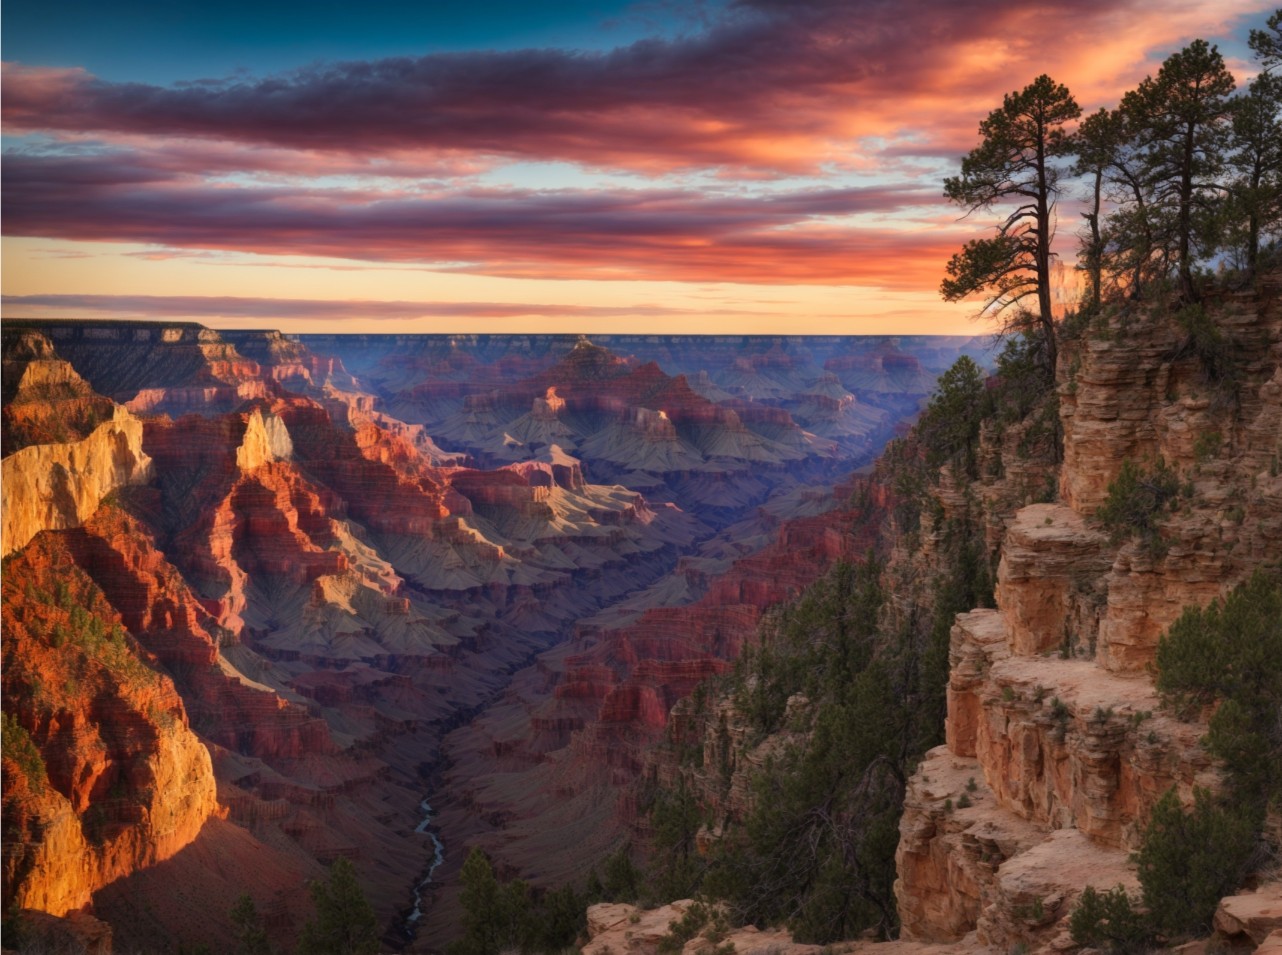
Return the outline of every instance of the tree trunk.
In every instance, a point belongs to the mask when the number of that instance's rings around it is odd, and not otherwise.
[[[1195,302],[1197,298],[1192,279],[1190,257],[1191,235],[1192,174],[1195,128],[1194,123],[1190,120],[1186,125],[1181,170],[1178,223],[1179,241],[1179,274],[1181,295],[1186,302]]]
[[[1103,253],[1101,232],[1099,222],[1103,174],[1103,167],[1095,169],[1093,192],[1093,210],[1087,217],[1091,228],[1091,242],[1088,263],[1091,291],[1090,307],[1098,309],[1102,301],[1102,263]]]
[[[1046,164],[1046,136],[1044,126],[1039,131],[1037,147],[1037,188],[1036,219],[1037,223],[1036,264],[1039,312],[1038,319],[1045,340],[1048,366],[1047,373],[1052,382],[1056,373],[1057,352],[1056,333],[1052,308],[1050,284],[1051,233],[1050,212],[1050,185],[1047,179]]]

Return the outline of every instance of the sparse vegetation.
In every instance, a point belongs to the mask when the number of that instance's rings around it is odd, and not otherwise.
[[[1122,885],[1101,893],[1090,885],[1084,889],[1070,917],[1070,933],[1074,942],[1081,946],[1090,946],[1118,955],[1137,955],[1148,951],[1155,941],[1147,920],[1138,908],[1138,900],[1133,900]]]
[[[27,731],[13,714],[2,713],[2,736],[0,743],[0,750],[6,760],[11,760],[19,767],[33,792],[39,793],[44,791],[47,780],[46,766],[42,757]]]
[[[1118,475],[1108,486],[1108,498],[1095,514],[1095,520],[1108,532],[1115,543],[1137,536],[1144,549],[1153,556],[1159,556],[1166,551],[1160,531],[1161,518],[1175,500],[1180,488],[1178,475],[1160,458],[1144,469],[1130,459],[1124,461]]]
[[[1260,570],[1221,600],[1216,600],[1204,608],[1189,607],[1160,640],[1156,655],[1157,685],[1167,703],[1184,712],[1214,705],[1207,742],[1209,749],[1226,763],[1236,799],[1252,808],[1258,816],[1282,800],[1282,726],[1278,719],[1282,704],[1282,573]]]
[[[345,857],[340,857],[331,864],[327,879],[311,881],[309,889],[315,908],[314,918],[305,924],[298,942],[298,955],[375,955],[379,949],[378,925],[374,913],[357,880],[355,866]]]
[[[1183,936],[1208,933],[1218,900],[1239,886],[1255,841],[1255,827],[1248,808],[1235,804],[1217,805],[1208,791],[1195,790],[1195,805],[1186,813],[1172,788],[1154,806],[1141,849],[1136,856],[1144,906],[1152,928],[1169,940]]]

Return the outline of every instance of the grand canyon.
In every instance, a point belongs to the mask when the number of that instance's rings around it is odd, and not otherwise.
[[[428,933],[448,936],[450,877],[463,859],[455,846],[484,845],[504,867],[548,883],[568,881],[610,853],[635,823],[627,787],[641,776],[647,742],[661,738],[671,706],[731,663],[765,611],[870,544],[874,529],[850,510],[851,479],[934,387],[935,376],[964,350],[981,355],[985,342],[962,339],[841,339],[302,336],[214,331],[190,324],[6,323],[4,330],[5,710],[39,751],[43,773],[6,762],[6,892],[9,905],[64,917],[90,906],[123,946],[230,941],[227,910],[247,887],[282,938],[297,930],[308,900],[299,887],[341,853],[355,862],[391,941]],[[435,854],[423,821],[425,800],[446,853],[425,906],[419,887]]]
[[[4,955],[1108,955],[1282,953],[1282,11],[1259,0],[888,2],[880,0],[560,0],[170,3],[13,0],[5,6],[0,526],[1,924]]]
[[[1220,598],[1282,550],[1282,292],[1274,279],[1257,295],[1226,297],[1213,314],[1237,344],[1236,401],[1209,398],[1197,356],[1180,352],[1180,325],[1158,309],[1125,342],[1101,333],[1066,341],[1059,388],[1036,397],[989,378],[990,411],[966,451],[914,485],[930,455],[937,374],[956,360],[995,363],[983,339],[426,336],[287,336],[168,323],[13,322],[4,327],[5,903],[32,926],[95,951],[234,949],[233,903],[248,892],[271,938],[287,945],[311,913],[305,886],[339,857],[353,861],[389,949],[435,952],[460,933],[460,869],[468,851],[481,848],[498,873],[544,891],[575,884],[623,847],[645,860],[656,844],[653,787],[698,793],[704,846],[752,815],[755,776],[797,729],[757,733],[730,676],[779,608],[805,600],[838,566],[878,558],[899,617],[944,615],[947,685],[941,741],[916,767],[904,793],[894,890],[904,938],[965,951],[1019,945],[1062,947],[1068,914],[1084,886],[1136,885],[1130,854],[1162,793],[1224,785],[1202,743],[1209,711],[1172,711],[1152,688],[1156,646],[1184,608]],[[1160,458],[1182,477],[1184,504],[1160,519],[1164,547],[1106,533],[1096,516],[1130,461]],[[650,950],[690,903],[646,913],[615,903],[590,909],[590,949]],[[1223,901],[1216,923],[1226,941],[1263,940],[1278,911],[1276,882]],[[990,610],[948,596],[966,552],[993,569]],[[1050,395],[1064,445],[1039,437]],[[792,938],[765,933],[736,942],[796,946]]]

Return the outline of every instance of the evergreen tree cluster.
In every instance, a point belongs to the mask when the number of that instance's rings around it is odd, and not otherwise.
[[[636,902],[642,895],[643,873],[632,863],[630,846],[623,845],[605,861],[602,876],[591,870],[581,891],[569,885],[541,892],[536,891],[522,880],[499,880],[488,856],[479,848],[473,847],[461,871],[462,937],[448,947],[449,955],[498,955],[502,952],[541,953],[553,955],[573,948],[586,930],[586,908],[601,901]]]
[[[1002,316],[1007,331],[1035,332],[1045,341],[1046,375],[1053,378],[1057,348],[1051,284],[1056,205],[1069,178],[1085,183],[1087,207],[1078,260],[1086,279],[1085,306],[1092,311],[1111,295],[1139,299],[1173,284],[1186,304],[1199,301],[1198,270],[1214,264],[1231,264],[1250,280],[1268,259],[1276,261],[1282,230],[1282,9],[1269,16],[1265,29],[1251,31],[1250,42],[1260,73],[1240,91],[1217,48],[1200,39],[1168,57],[1157,73],[1124,95],[1116,109],[1103,108],[1085,118],[1069,89],[1044,75],[1012,94],[979,125],[980,144],[962,160],[960,176],[945,179],[945,196],[970,213],[1005,208],[992,237],[972,240],[949,261],[940,294],[949,301],[983,293],[986,313]]]
[[[955,613],[991,602],[991,575],[974,530],[945,523],[939,536],[949,569],[926,602],[904,613],[889,600],[886,564],[873,552],[856,564],[840,563],[793,601],[767,616],[756,645],[748,648],[713,695],[731,700],[757,742],[772,736],[790,740],[752,779],[751,808],[743,818],[711,819],[698,791],[679,776],[675,788],[655,794],[650,817],[654,840],[649,882],[662,899],[696,896],[723,903],[734,923],[788,924],[799,940],[829,942],[869,931],[888,939],[898,928],[893,889],[898,826],[907,781],[924,751],[942,741],[949,630]],[[961,368],[956,376],[961,404],[981,394],[983,380]],[[695,851],[695,834],[708,823],[720,824],[724,834],[705,855]],[[726,790],[730,773],[699,763],[697,774]],[[962,443],[978,439],[966,429],[945,439],[960,454]]]
[[[1258,821],[1268,809],[1282,809],[1282,572],[1262,569],[1223,598],[1203,608],[1190,607],[1176,620],[1159,643],[1156,660],[1158,689],[1177,709],[1188,710],[1214,706],[1207,739],[1208,749],[1226,764],[1234,802],[1248,809]]]

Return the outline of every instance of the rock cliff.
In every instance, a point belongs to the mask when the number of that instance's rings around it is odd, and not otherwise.
[[[151,460],[142,448],[143,423],[126,409],[117,407],[109,418],[81,440],[75,442],[29,445],[3,458],[3,551],[7,555],[20,549],[42,530],[76,527],[95,512],[103,499],[124,486],[144,483],[150,476]]]
[[[6,567],[4,590],[5,801],[5,905],[62,915],[89,905],[94,891],[129,873],[172,856],[196,839],[207,820],[219,813],[210,754],[190,730],[183,701],[151,655],[130,636],[100,589],[78,566],[63,536],[42,534]]]
[[[1059,372],[1059,399],[1065,451],[1058,482],[1062,504],[1028,504],[1001,521],[995,609],[962,614],[951,631],[946,745],[930,752],[909,785],[900,830],[897,893],[904,936],[924,940],[955,940],[975,931],[980,944],[1068,948],[1067,916],[1082,888],[1137,884],[1128,853],[1135,848],[1154,803],[1171,786],[1190,804],[1194,787],[1218,786],[1218,771],[1200,744],[1206,724],[1182,722],[1161,706],[1150,674],[1158,639],[1183,608],[1223,595],[1259,564],[1281,556],[1278,455],[1282,440],[1282,308],[1276,283],[1265,285],[1261,296],[1238,296],[1208,305],[1206,314],[1220,334],[1234,343],[1232,388],[1208,377],[1179,319],[1161,307],[1114,316],[1065,350]],[[1103,521],[1101,510],[1124,467],[1167,468],[1176,475],[1170,503],[1154,512],[1155,530],[1149,534]]]

